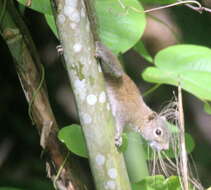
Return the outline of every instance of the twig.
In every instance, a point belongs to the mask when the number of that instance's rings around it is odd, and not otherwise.
[[[186,6],[192,9],[193,10],[198,12],[201,13],[204,11],[211,13],[211,9],[208,8],[201,5],[198,1],[192,0],[188,0],[182,1],[178,0],[178,2],[167,5],[162,6],[150,9],[143,11],[138,9],[134,7],[128,6],[130,7],[125,6],[121,0],[118,0],[118,1],[120,5],[123,9],[127,9],[129,8],[136,12],[141,13],[147,13],[159,10],[168,8],[184,4]],[[194,6],[190,4],[195,4],[198,6]]]
[[[56,175],[54,180],[53,181],[53,185],[56,190],[57,188],[57,187],[56,183],[59,178],[59,177],[61,173],[64,168],[64,166],[66,163],[70,153],[69,150],[65,158],[58,171]]]
[[[185,5],[195,11],[199,12],[200,14],[204,11],[211,13],[211,9],[210,9],[206,7],[200,6],[202,7],[196,7],[192,5],[188,4],[185,4]]]
[[[200,9],[202,8],[202,5],[197,1],[191,0],[187,0],[185,1],[181,1],[167,5],[154,8],[147,10],[143,11],[146,13],[155,11],[163,9],[172,7],[184,4],[186,5],[187,4],[193,3],[191,4],[195,4],[199,7],[194,7]]]
[[[143,93],[143,97],[145,97],[153,92],[158,89],[161,85],[162,84],[157,84],[155,85],[149,89],[145,92]]]
[[[182,180],[184,188],[184,190],[189,190],[189,186],[188,182],[189,176],[188,172],[187,159],[187,153],[185,143],[185,135],[184,118],[183,106],[182,99],[182,93],[180,83],[178,86],[178,100],[179,118],[180,136],[180,150],[181,148],[180,155],[180,167],[182,176]]]

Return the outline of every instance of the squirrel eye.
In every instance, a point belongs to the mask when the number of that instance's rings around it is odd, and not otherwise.
[[[157,128],[154,132],[156,136],[161,136],[162,134],[162,130],[158,128],[158,130]]]

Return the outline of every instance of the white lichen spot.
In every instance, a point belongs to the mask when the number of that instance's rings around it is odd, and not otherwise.
[[[105,162],[105,156],[101,154],[98,154],[95,159],[96,162],[98,166],[102,166]]]
[[[110,111],[110,104],[108,102],[106,106],[108,111],[109,109]]]
[[[65,20],[65,16],[63,14],[59,14],[58,17],[58,21],[60,24],[64,24]]]
[[[101,72],[102,72],[101,66],[99,64],[98,66],[98,71]]]
[[[65,4],[66,6],[70,6],[74,8],[78,7],[77,6],[77,0],[65,0]]]
[[[81,80],[77,79],[76,81],[75,79],[74,86],[77,97],[78,95],[81,100],[85,100],[86,96],[86,83],[85,79]]]
[[[81,17],[84,18],[85,16],[85,11],[83,7],[81,10]]]
[[[70,17],[75,10],[73,7],[69,6],[65,6],[64,9],[64,14],[69,17]]]
[[[87,103],[90,105],[95,105],[95,104],[97,101],[97,97],[95,95],[91,94],[87,96]]]
[[[115,179],[117,176],[117,170],[114,168],[112,168],[108,170],[108,174],[110,178]]]
[[[92,119],[90,115],[86,113],[85,112],[82,116],[83,120],[85,124],[90,124],[92,121]]]
[[[64,9],[64,14],[72,21],[76,23],[78,23],[80,20],[80,15],[77,9],[74,8],[70,6],[65,6]]]
[[[82,45],[80,43],[76,43],[75,45],[74,43],[73,49],[76,53],[80,52],[82,48]]]
[[[99,102],[101,103],[105,103],[106,99],[106,95],[104,91],[100,93],[99,98]]]
[[[106,182],[105,187],[106,189],[113,190],[116,188],[116,184],[115,181],[111,180],[110,180]]]
[[[73,29],[77,29],[76,28],[77,25],[74,23],[70,23],[70,27]]]
[[[76,23],[78,23],[80,20],[80,15],[78,11],[76,9],[72,14],[70,18],[69,16],[70,20],[71,20]]]

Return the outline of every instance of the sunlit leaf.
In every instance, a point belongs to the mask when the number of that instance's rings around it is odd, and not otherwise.
[[[165,179],[164,176],[160,175],[156,175],[158,176],[149,176],[137,183],[133,184],[132,185],[132,190],[165,190],[165,185],[163,184]]]
[[[52,14],[50,0],[32,0],[31,2],[30,0],[31,4],[29,7],[30,8],[36,11],[46,14]],[[28,4],[26,3],[30,1],[29,0],[16,0],[23,5],[27,6],[26,5]]]
[[[142,3],[151,4],[169,4],[177,2],[177,0],[138,0]]]
[[[121,2],[112,0],[96,0],[96,9],[97,15],[99,22],[99,32],[102,42],[107,46],[115,53],[125,52],[136,44],[140,38],[143,33],[146,24],[145,15],[142,7],[140,3],[136,0],[122,0]],[[138,11],[133,10],[134,7]]]
[[[192,45],[175,45],[160,51],[155,58],[155,67],[148,67],[142,74],[144,80],[155,83],[164,84],[170,84],[176,86],[180,84],[183,89],[191,93],[197,97],[203,100],[211,100],[211,49],[202,46]]]
[[[132,190],[180,190],[182,189],[181,184],[181,178],[180,180],[178,176],[170,176],[169,178],[165,179],[165,177],[161,175],[158,175],[154,176],[149,176],[137,183],[133,184],[132,185]],[[189,190],[191,190],[195,189],[192,184],[189,184]]]
[[[52,15],[45,14],[45,18],[48,24],[56,37],[58,38],[58,35],[56,26],[54,18],[54,16]]]
[[[137,52],[144,58],[149,62],[153,62],[153,58],[152,57],[149,53],[147,49],[145,47],[143,42],[141,41],[140,41],[134,46],[134,50]]]
[[[124,0],[120,1],[106,0],[96,0],[96,14],[98,22],[99,32],[100,37],[103,43],[111,49],[116,54],[125,52],[136,44],[142,35],[146,24],[145,15],[143,11],[143,7],[141,5],[138,0]],[[30,8],[45,14],[45,17],[51,29],[57,37],[56,29],[53,17],[49,15],[52,15],[51,5],[49,0],[37,0],[32,2]],[[18,0],[19,3],[26,5],[26,0]]]

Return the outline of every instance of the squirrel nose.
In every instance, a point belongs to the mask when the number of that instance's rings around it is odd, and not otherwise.
[[[168,150],[169,148],[169,143],[165,144],[163,144],[162,149],[164,150]]]

